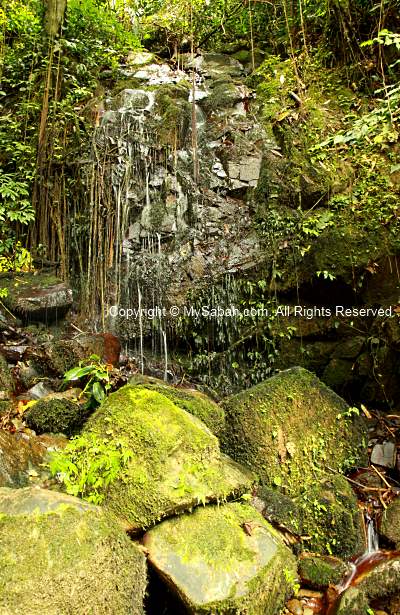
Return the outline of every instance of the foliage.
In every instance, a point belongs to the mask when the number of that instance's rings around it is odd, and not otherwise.
[[[109,366],[102,363],[100,357],[96,355],[91,355],[89,361],[84,361],[80,362],[79,366],[73,368],[65,373],[64,378],[64,383],[79,380],[84,378],[88,380],[80,396],[85,395],[87,396],[86,408],[91,408],[95,407],[101,403],[105,398],[107,393],[111,388]]]
[[[106,496],[108,486],[115,480],[124,480],[125,470],[133,454],[122,439],[101,438],[92,433],[86,433],[72,439],[63,450],[52,454],[50,462],[50,472],[63,483],[67,492],[71,495],[82,497],[95,504],[101,504]]]

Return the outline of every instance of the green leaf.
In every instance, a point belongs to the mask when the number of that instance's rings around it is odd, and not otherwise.
[[[105,397],[105,392],[102,386],[99,382],[95,382],[92,389],[92,393],[94,397],[98,403],[101,403]]]
[[[75,367],[65,373],[64,377],[64,381],[78,380],[84,376],[89,374],[93,372],[94,368],[93,366],[87,366],[85,367]]]

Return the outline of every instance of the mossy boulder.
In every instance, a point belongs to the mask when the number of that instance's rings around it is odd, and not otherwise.
[[[232,495],[238,495],[250,490],[253,482],[253,475],[220,453],[218,440],[201,421],[173,403],[167,396],[158,391],[127,385],[111,395],[87,421],[82,434],[86,438],[113,445],[117,442],[126,453],[126,462],[122,471],[110,484],[106,484],[100,489],[105,506],[127,521],[133,529],[149,527],[161,519],[209,501],[222,501]],[[93,464],[99,460],[95,456]]]
[[[351,565],[340,559],[332,556],[324,556],[312,553],[303,552],[299,557],[298,562],[298,570],[300,579],[303,584],[314,589],[324,589],[331,585],[339,585],[340,583],[351,570]]]
[[[144,388],[158,391],[169,399],[177,406],[183,409],[199,419],[209,428],[212,433],[218,437],[222,433],[225,422],[225,414],[223,408],[209,397],[200,391],[193,389],[182,388],[175,386],[171,386],[156,378],[140,376],[134,376],[129,383],[139,388]]]
[[[391,542],[395,545],[397,549],[400,549],[400,498],[397,498],[387,507],[383,514],[381,526],[380,531],[381,535]]]
[[[260,384],[227,399],[223,405],[226,412],[226,426],[223,437],[223,450],[235,459],[257,473],[262,483],[281,492],[292,499],[303,513],[303,530],[312,536],[312,549],[321,552],[332,547],[335,555],[342,555],[342,551],[334,546],[338,536],[334,537],[338,515],[342,519],[342,507],[349,512],[353,527],[347,527],[348,531],[356,531],[352,544],[356,554],[360,547],[360,524],[350,511],[355,502],[345,480],[335,475],[328,481],[330,485],[322,484],[327,472],[340,472],[366,461],[366,427],[358,417],[350,419],[346,402],[328,388],[313,374],[302,368],[292,368],[276,375]],[[327,500],[331,512],[327,512],[323,500]],[[335,505],[337,491],[339,508]]]
[[[0,390],[2,394],[8,397],[14,389],[14,384],[11,372],[6,359],[1,353],[0,356]]]
[[[24,413],[24,417],[26,424],[38,434],[49,433],[61,433],[70,436],[78,432],[82,426],[87,415],[82,405],[66,398],[53,398],[47,399],[45,398],[38,401]]]
[[[296,578],[295,558],[281,540],[277,532],[248,504],[232,503],[222,506],[208,506],[196,509],[195,513],[166,521],[152,529],[145,535],[144,542],[149,552],[149,559],[152,565],[184,605],[188,613],[204,614],[229,613],[252,615],[274,615],[280,612],[288,596],[293,593],[293,584]]]
[[[100,509],[73,497],[37,488],[28,488],[16,490],[2,488],[0,492],[0,558],[2,565],[0,588],[0,612],[12,615],[24,613],[31,615],[53,615],[57,613],[95,613],[99,615],[117,613],[121,615],[140,615],[144,613],[143,602],[146,585],[146,565],[144,555],[127,536],[117,522]]]
[[[22,273],[15,276],[10,276],[2,278],[1,285],[8,290],[7,295],[3,300],[8,309],[23,319],[28,321],[51,322],[65,316],[72,304],[73,299],[72,290],[63,281],[56,277],[54,273],[42,272],[36,272],[34,273]]]

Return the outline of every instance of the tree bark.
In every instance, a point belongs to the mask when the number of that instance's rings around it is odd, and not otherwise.
[[[51,37],[55,37],[59,33],[64,16],[66,8],[67,0],[46,0],[45,26],[47,34]]]

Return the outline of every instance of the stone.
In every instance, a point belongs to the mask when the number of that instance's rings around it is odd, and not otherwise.
[[[7,296],[3,299],[4,303],[9,310],[24,320],[31,322],[52,322],[63,318],[69,310],[72,305],[73,300],[72,289],[64,282],[59,279],[52,273],[39,273],[20,273],[15,278],[11,276],[2,280],[2,286],[6,288],[8,292]]]
[[[286,607],[292,615],[303,615],[303,612],[304,613],[302,604],[299,600],[295,599],[291,599],[286,603]]]
[[[117,443],[126,453],[126,462],[120,472],[107,484],[100,485],[96,493],[101,495],[105,506],[124,520],[132,530],[146,529],[161,519],[192,508],[202,503],[224,500],[230,496],[250,491],[254,480],[252,474],[222,454],[217,439],[201,421],[177,405],[191,405],[191,399],[178,394],[173,402],[169,397],[170,393],[131,385],[127,385],[110,395],[88,420],[81,434],[81,456],[97,454],[98,445],[111,447]],[[60,455],[66,461],[74,459],[73,441]],[[192,405],[199,411],[205,407],[199,396],[197,406],[192,395]],[[77,470],[75,481],[79,482],[80,472],[86,472],[86,461]]]
[[[311,550],[322,553],[329,552],[328,545],[334,555],[348,558],[363,550],[361,518],[358,514],[354,494],[343,477],[333,474],[331,470],[339,472],[347,469],[350,463],[356,465],[366,463],[366,425],[360,417],[347,417],[348,404],[328,388],[314,375],[302,368],[290,368],[251,388],[228,398],[223,404],[226,415],[222,445],[223,451],[256,473],[265,485],[296,501],[296,505],[303,511],[299,529],[312,537],[308,545]]]
[[[389,557],[385,560],[364,574],[358,579],[355,587],[351,587],[343,593],[337,613],[339,615],[363,615],[371,605],[372,601],[383,598],[386,600],[393,596],[397,596],[400,591],[400,558],[393,555],[393,557]]]
[[[142,66],[150,63],[155,60],[155,56],[153,53],[145,51],[130,51],[127,56],[126,61],[127,66]]]
[[[12,374],[6,359],[3,354],[0,353],[0,391],[6,393],[8,398],[14,390],[14,384]]]
[[[72,339],[62,339],[50,342],[44,345],[44,351],[45,355],[41,360],[48,370],[58,375],[62,376],[69,370],[78,365],[80,361],[89,360],[91,355],[97,355],[105,363],[117,366],[119,361],[121,346],[119,339],[111,333],[104,333],[102,334],[91,334],[79,335]]]
[[[155,378],[139,375],[135,375],[130,379],[129,384],[135,385],[138,389],[143,388],[157,391],[172,401],[175,405],[201,420],[215,436],[219,437],[222,434],[225,423],[225,414],[223,408],[208,396],[198,390],[167,385],[164,381]]]
[[[3,488],[0,492],[0,558],[2,565],[0,596],[0,612],[9,614],[52,615],[56,613],[79,613],[83,610],[100,615],[112,613],[123,615],[144,615],[143,603],[146,586],[146,564],[144,554],[126,535],[123,530],[113,518],[100,509],[71,496],[37,488],[27,488],[15,490]]]
[[[323,556],[307,552],[302,552],[298,559],[298,570],[301,582],[309,587],[320,589],[324,589],[331,585],[339,585],[342,580],[348,575],[351,570],[351,565],[338,558],[331,556]]]
[[[30,388],[24,395],[24,399],[38,400],[47,396],[53,392],[42,380]]]
[[[134,109],[140,110],[149,109],[154,101],[154,96],[151,96],[151,93],[140,89],[123,89],[119,94],[117,98],[113,100],[113,104],[114,108],[120,110],[124,109],[125,110],[129,109],[136,110]]]
[[[151,564],[184,606],[188,613],[231,613],[259,615],[277,615],[293,591],[288,578],[296,578],[296,561],[289,549],[285,547],[278,534],[255,510],[246,504],[231,503],[220,506],[208,506],[196,509],[192,515],[187,514],[164,522],[147,532],[143,541],[148,551]]]
[[[38,401],[24,413],[24,419],[27,425],[38,434],[49,433],[62,433],[68,436],[77,434],[84,422],[88,414],[83,405],[71,400],[67,398],[56,398],[44,398]]]
[[[49,477],[49,472],[46,463],[49,452],[63,448],[66,443],[66,439],[62,438],[47,437],[39,438],[22,433],[17,433],[13,434],[4,430],[0,430],[0,487],[13,487],[17,488],[29,485],[33,483],[41,482]]]
[[[396,452],[397,454],[396,443],[388,441],[381,444],[375,444],[372,450],[371,455],[371,463],[383,466],[383,467],[394,468],[396,464]]]
[[[390,503],[383,513],[382,518],[380,529],[380,534],[388,540],[394,544],[397,549],[400,549],[400,498],[396,498],[393,502]]]
[[[249,182],[258,180],[260,174],[261,162],[261,157],[257,158],[250,157],[248,158],[242,158],[240,162],[240,173],[239,177],[241,181]]]

